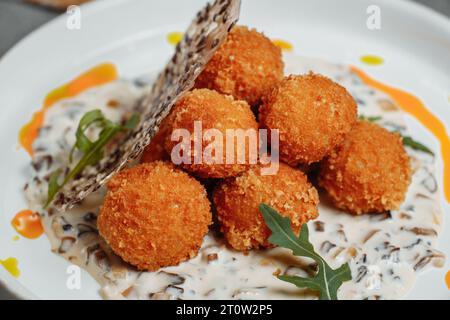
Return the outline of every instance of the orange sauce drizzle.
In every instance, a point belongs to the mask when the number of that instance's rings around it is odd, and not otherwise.
[[[432,133],[439,141],[444,164],[444,175],[443,179],[444,187],[444,192],[447,202],[450,202],[450,139],[445,126],[436,116],[431,113],[419,99],[411,94],[404,91],[384,84],[370,77],[360,69],[352,66],[351,70],[361,78],[363,82],[372,87],[382,91],[388,95],[406,112],[413,116]]]
[[[44,231],[40,218],[38,214],[30,210],[24,210],[17,213],[12,220],[11,223],[14,228],[18,233],[24,237],[29,239],[33,239],[37,238],[42,235]]]
[[[31,120],[25,125],[21,129],[19,133],[19,144],[27,151],[30,156],[33,156],[33,152],[32,145],[37,137],[44,120],[45,112],[55,103],[63,99],[75,96],[89,88],[107,83],[116,80],[118,76],[117,71],[114,65],[109,63],[101,64],[87,71],[71,81],[52,91],[46,96],[41,110],[34,113]]]

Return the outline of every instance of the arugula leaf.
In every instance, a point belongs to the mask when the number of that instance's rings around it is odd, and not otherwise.
[[[406,146],[407,146],[415,150],[421,151],[431,155],[434,156],[434,152],[424,145],[416,141],[411,137],[407,136],[402,136],[403,138],[403,145]]]
[[[103,123],[104,119],[103,113],[99,110],[92,110],[94,111],[87,112],[81,119],[78,126],[76,133],[76,142],[71,151],[69,157],[69,161],[72,162],[73,158],[74,151],[77,149],[82,152],[85,153],[89,152],[89,149],[92,148],[93,144],[90,140],[85,134],[85,131],[92,125],[98,122],[100,127]]]
[[[140,121],[140,117],[139,115],[135,113],[130,117],[123,127],[123,129],[128,130],[132,130],[138,125]]]
[[[61,186],[58,181],[61,173],[61,170],[57,170],[50,175],[48,186],[48,198],[49,198],[53,199],[56,194],[61,187]]]
[[[362,115],[360,115],[359,118],[361,120],[363,120],[371,122],[376,122],[383,119],[382,118],[381,116],[367,116],[369,117]]]
[[[294,284],[300,288],[307,288],[319,292],[319,300],[337,300],[337,292],[339,288],[344,282],[352,279],[351,272],[347,262],[334,271],[321,256],[315,252],[313,246],[309,241],[309,233],[307,224],[302,225],[299,237],[294,234],[291,228],[291,223],[289,218],[281,216],[276,210],[261,202],[259,208],[267,225],[272,232],[272,234],[269,239],[270,243],[292,250],[294,255],[311,258],[317,262],[319,269],[315,277],[307,278],[296,276],[290,276],[284,275],[278,276],[279,279]]]
[[[56,195],[65,185],[79,174],[88,166],[99,162],[104,157],[104,148],[108,143],[117,133],[122,132],[130,131],[139,123],[140,119],[139,115],[133,114],[130,118],[124,125],[116,124],[104,117],[103,113],[99,110],[93,110],[86,113],[80,120],[76,133],[76,141],[69,155],[69,163],[72,163],[74,151],[78,150],[83,154],[80,160],[68,174],[64,178],[61,184],[57,183],[60,178],[61,170],[58,170],[51,175],[49,181],[47,200],[44,206],[45,209],[50,205]],[[99,126],[101,130],[96,141],[92,141],[87,137],[85,133],[93,124]]]

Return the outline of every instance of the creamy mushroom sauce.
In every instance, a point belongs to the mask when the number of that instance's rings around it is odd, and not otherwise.
[[[86,198],[79,206],[67,212],[43,211],[40,206],[46,199],[48,174],[66,163],[68,154],[74,142],[75,132],[79,120],[86,111],[99,107],[109,119],[118,121],[135,107],[148,88],[140,81],[119,81],[91,89],[74,98],[57,103],[46,113],[45,124],[34,146],[35,155],[31,180],[24,188],[31,209],[40,212],[45,230],[54,251],[69,261],[86,269],[101,285],[100,295],[108,299],[130,298],[131,299],[312,299],[316,297],[311,291],[298,289],[293,285],[278,280],[274,275],[285,274],[313,275],[317,265],[311,260],[295,257],[289,251],[282,248],[260,251],[252,251],[246,254],[229,249],[218,232],[213,230],[205,238],[202,248],[196,257],[177,266],[163,268],[156,272],[140,272],[117,257],[99,235],[96,226],[96,219],[105,191],[100,190]],[[446,257],[436,249],[438,235],[441,229],[442,218],[434,166],[435,159],[431,156],[408,148],[414,173],[407,197],[400,210],[376,215],[365,215],[356,217],[332,208],[322,194],[318,219],[309,223],[310,239],[317,251],[335,268],[348,261],[354,278],[342,286],[339,292],[339,299],[394,299],[404,297],[414,285],[417,274],[430,267],[442,267]],[[357,101],[360,114],[367,116],[381,116],[380,124],[392,131],[407,132],[401,111],[386,95],[366,86],[348,67],[328,63],[320,60],[285,56],[287,73],[300,74],[312,70],[330,77],[347,88]]]

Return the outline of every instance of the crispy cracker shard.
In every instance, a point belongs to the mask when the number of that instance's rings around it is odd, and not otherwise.
[[[56,197],[53,205],[62,211],[71,207],[99,188],[130,161],[137,158],[149,143],[157,131],[160,124],[178,98],[184,93],[192,88],[197,77],[211,58],[216,50],[225,39],[228,33],[238,20],[240,8],[240,0],[217,0],[212,4],[208,3],[198,14],[188,28],[181,42],[177,45],[175,54],[157,78],[149,95],[144,98],[141,107],[142,113],[141,122],[137,127],[123,142],[110,152],[96,165],[87,167],[78,178],[70,182]]]

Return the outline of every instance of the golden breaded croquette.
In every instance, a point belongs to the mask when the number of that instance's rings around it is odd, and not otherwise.
[[[344,144],[330,155],[321,165],[321,171],[319,177],[319,183],[328,193],[332,201],[336,207],[350,212],[354,214],[375,213],[398,209],[404,198],[411,180],[411,172],[410,161],[402,143],[400,134],[392,133],[377,125],[366,121],[358,121],[346,138]]]
[[[223,147],[221,161],[213,161],[209,162],[204,159],[199,163],[194,163],[194,158],[196,151],[192,137],[190,149],[191,163],[182,163],[181,166],[201,178],[222,178],[235,176],[244,171],[250,166],[250,150],[248,138],[243,141],[233,140],[235,161],[226,161],[227,152],[226,147],[227,143],[226,134],[227,129],[233,129],[252,130],[258,139],[258,124],[248,104],[244,101],[235,101],[233,97],[220,94],[215,91],[207,89],[197,89],[187,93],[178,101],[173,110],[174,119],[171,125],[171,132],[178,129],[184,129],[188,131],[193,138],[195,130],[194,123],[200,120],[203,133],[210,129],[215,129],[223,135],[222,144]],[[181,141],[172,141],[171,133],[166,137],[165,147],[167,152],[172,155],[173,148],[181,143]],[[202,139],[202,150],[205,151],[212,142]],[[238,160],[238,149],[245,153],[245,157],[240,164]],[[257,145],[254,148],[257,154]]]
[[[164,148],[164,144],[167,132],[166,132],[161,128],[152,139],[150,143],[144,150],[141,157],[141,163],[147,163],[155,161],[162,160],[160,161],[166,160],[169,158]]]
[[[262,127],[269,129],[278,129],[280,133],[280,159],[293,166],[300,164],[309,164],[320,161],[342,143],[346,135],[351,129],[357,118],[357,107],[355,101],[345,88],[325,77],[317,74],[310,73],[306,75],[300,76],[291,75],[285,78],[278,87],[273,90],[268,96],[263,98],[263,102],[260,108],[260,123]]]
[[[150,143],[144,150],[141,157],[141,163],[147,163],[160,160],[161,161],[169,160],[170,157],[165,150],[164,145],[166,138],[170,133],[171,126],[170,125],[173,120],[173,114],[171,113],[162,121],[158,131],[152,139]]]
[[[279,172],[275,175],[260,175],[260,167],[253,167],[239,177],[227,179],[217,186],[213,193],[213,199],[217,212],[218,219],[221,225],[221,229],[227,241],[234,249],[244,251],[254,248],[270,247],[268,240],[271,233],[264,221],[263,217],[258,208],[261,203],[266,203],[276,209],[282,215],[290,218],[293,231],[298,233],[302,224],[318,216],[318,207],[319,199],[317,190],[309,183],[305,174],[280,162]]]
[[[212,89],[224,94],[231,95],[238,100],[245,100],[252,106],[258,103],[261,97],[267,93],[282,80],[284,65],[281,54],[281,50],[271,42],[272,41],[252,28],[251,30],[244,26],[236,26],[231,31],[224,42],[215,53],[204,70],[196,80],[196,88],[207,88]]]
[[[132,168],[123,170],[113,177],[107,185],[108,190],[98,218],[98,228],[101,235],[111,247],[114,252],[124,260],[142,270],[153,271],[165,266],[172,266],[196,256],[211,223],[212,219],[209,201],[204,187],[196,180],[167,162],[156,161],[151,163],[142,164]]]

